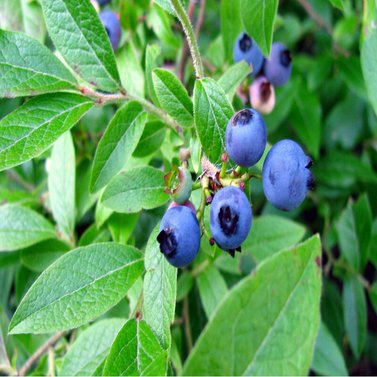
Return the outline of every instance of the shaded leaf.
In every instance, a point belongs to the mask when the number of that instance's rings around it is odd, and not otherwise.
[[[242,61],[233,65],[227,69],[223,75],[219,78],[218,82],[224,90],[228,97],[231,102],[238,87],[248,76],[251,72],[251,68],[249,64],[246,63],[246,61]]]

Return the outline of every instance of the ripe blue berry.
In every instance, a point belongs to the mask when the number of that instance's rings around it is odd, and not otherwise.
[[[250,204],[245,194],[239,187],[229,186],[218,191],[215,195],[212,202],[210,212],[210,228],[214,239],[219,246],[234,256],[235,250],[240,251],[240,247],[249,234],[252,222],[252,212]]]
[[[313,187],[314,179],[309,169],[313,163],[310,157],[306,156],[299,144],[291,140],[286,139],[280,141],[271,148],[265,160],[262,173],[262,179],[264,192],[269,202],[274,206],[279,209],[287,211],[291,210],[299,206],[304,200],[308,190]]]
[[[97,0],[100,5],[103,6],[111,2],[111,0]]]
[[[176,267],[184,267],[194,260],[198,252],[200,245],[200,229],[198,221],[191,209],[185,206],[177,206],[167,210],[161,221],[160,230],[157,240],[160,245],[160,250],[164,255],[170,264]]]
[[[234,61],[237,62],[244,60],[249,64],[252,65],[252,70],[253,68],[252,75],[254,76],[258,74],[262,67],[264,58],[263,55],[256,42],[245,33],[241,33],[237,38],[234,46],[233,53]]]
[[[271,84],[275,86],[280,86],[285,84],[289,80],[291,73],[292,65],[292,61],[291,57],[290,52],[283,44],[279,43],[274,43],[271,49],[270,58],[265,60],[263,70],[266,77]]]
[[[244,109],[234,114],[227,124],[226,133],[226,148],[229,155],[232,160],[239,165],[245,167],[249,167],[257,163],[262,156],[266,146],[267,137],[266,136],[266,127],[262,116],[255,109]]]
[[[104,26],[109,38],[114,51],[118,49],[121,37],[121,26],[118,18],[116,14],[110,10],[105,10],[100,13],[100,19],[102,23]]]

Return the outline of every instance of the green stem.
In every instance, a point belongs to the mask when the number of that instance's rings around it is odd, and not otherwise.
[[[188,43],[194,66],[196,74],[197,80],[204,76],[203,64],[201,59],[198,45],[194,31],[190,21],[183,6],[182,5],[180,0],[171,0],[171,4],[173,5],[175,12],[182,26],[186,36],[187,42]]]

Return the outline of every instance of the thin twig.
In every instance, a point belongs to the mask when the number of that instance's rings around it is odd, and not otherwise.
[[[11,180],[12,180],[19,185],[23,187],[26,191],[31,192],[33,192],[35,188],[35,186],[27,182],[22,178],[15,172],[11,170],[7,170],[6,173],[7,177]]]
[[[195,27],[195,34],[197,39],[198,39],[202,25],[203,25],[205,9],[206,4],[206,0],[200,0],[200,8],[198,16]]]
[[[25,376],[27,372],[32,366],[36,361],[38,361],[41,356],[49,350],[49,348],[54,346],[65,334],[65,332],[58,332],[49,339],[39,348],[35,351],[25,363],[19,370],[18,372],[18,376]]]
[[[190,325],[189,305],[188,298],[189,297],[185,297],[183,301],[183,309],[184,327],[187,344],[188,349],[188,353],[190,353],[193,347],[193,343]]]

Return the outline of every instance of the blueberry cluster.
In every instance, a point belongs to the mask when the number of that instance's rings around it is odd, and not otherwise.
[[[119,18],[119,14],[113,12],[112,10],[108,9],[101,11],[100,7],[102,7],[110,3],[112,0],[90,0],[96,10],[99,13],[99,17],[104,27],[109,38],[111,44],[115,52],[118,49],[120,42],[122,34],[121,26]]]
[[[233,53],[235,62],[245,61],[253,67],[252,75],[256,78],[250,86],[249,90],[250,102],[252,107],[264,114],[270,113],[273,109],[275,105],[275,94],[274,87],[285,85],[290,78],[292,66],[292,60],[290,52],[282,43],[277,42],[272,45],[270,56],[267,58],[264,57],[256,42],[245,33],[241,33],[236,40]]]

